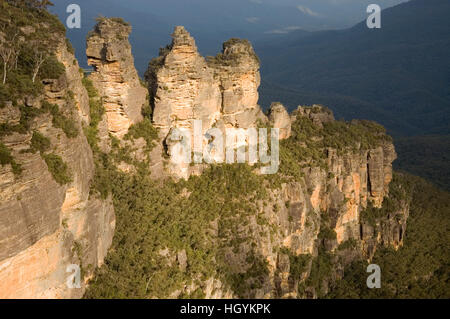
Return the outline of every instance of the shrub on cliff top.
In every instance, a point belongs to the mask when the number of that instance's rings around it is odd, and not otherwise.
[[[97,17],[96,20],[98,23],[102,23],[109,20],[110,21],[126,26],[130,26],[131,25],[122,18],[120,17],[109,17],[111,18],[105,17],[100,15],[100,16]]]

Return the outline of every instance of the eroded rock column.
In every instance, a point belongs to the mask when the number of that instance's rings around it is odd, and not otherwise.
[[[88,64],[94,67],[94,72],[89,76],[101,96],[102,96],[107,118],[109,132],[120,138],[127,133],[129,126],[142,120],[141,109],[146,101],[147,91],[141,84],[135,67],[130,44],[128,38],[132,27],[122,20],[117,18],[111,18],[109,19],[103,18],[95,27],[88,36],[86,53],[88,58]]]

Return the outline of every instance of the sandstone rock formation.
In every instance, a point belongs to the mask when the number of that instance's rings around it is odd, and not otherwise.
[[[392,163],[396,156],[393,144],[388,139],[379,146],[343,150],[330,147],[326,149],[325,166],[305,165],[301,172],[303,177],[282,183],[281,188],[273,188],[268,184],[263,185],[269,193],[267,202],[261,200],[257,202],[258,207],[257,218],[266,220],[267,224],[257,222],[256,218],[250,218],[247,226],[235,225],[238,229],[256,242],[253,247],[246,241],[235,252],[231,248],[226,253],[227,263],[238,273],[243,274],[247,272],[250,266],[246,261],[252,249],[267,263],[268,274],[263,277],[261,287],[249,290],[240,295],[233,294],[226,285],[218,285],[215,296],[254,298],[317,298],[319,292],[313,287],[307,287],[304,293],[298,292],[298,285],[305,282],[310,275],[313,259],[318,257],[320,247],[333,254],[332,265],[329,272],[330,278],[321,283],[325,290],[335,280],[342,278],[345,267],[357,258],[371,259],[379,246],[384,245],[396,248],[401,246],[406,229],[409,207],[407,202],[372,224],[361,216],[369,205],[380,207],[385,197],[389,195],[389,187],[392,177]],[[281,105],[273,103],[269,117],[275,127],[290,129],[296,119],[303,117],[318,127],[322,127],[335,121],[331,111],[321,106],[299,107],[292,115],[292,123],[286,120],[287,113]],[[294,256],[311,256],[301,274],[293,274],[290,260]],[[172,297],[178,297],[183,291],[178,290]],[[338,248],[347,242],[350,248]],[[211,297],[208,291],[204,290],[207,297]],[[218,278],[211,278],[212,282]]]
[[[265,123],[266,119],[257,103],[259,98],[258,89],[260,85],[259,61],[250,43],[246,40],[233,38],[223,43],[223,51],[214,58],[208,58],[208,65],[214,69],[216,77],[221,81],[219,85],[222,95],[221,113],[226,127],[234,127],[245,128],[254,127],[259,119]]]
[[[258,246],[257,251],[268,263],[269,274],[263,287],[250,293],[245,297],[285,298],[300,297],[317,298],[317,293],[314,289],[302,296],[297,290],[299,282],[308,279],[311,263],[307,264],[301,277],[293,277],[290,273],[289,257],[286,252],[273,250],[276,246],[284,247],[295,256],[305,255],[317,256],[319,246],[323,244],[327,251],[342,257],[341,261],[335,260],[335,267],[330,273],[331,278],[340,278],[342,268],[360,255],[369,260],[380,245],[397,247],[401,246],[406,229],[406,223],[409,213],[409,207],[407,201],[397,210],[392,212],[377,224],[373,225],[363,220],[361,214],[370,203],[380,206],[388,192],[390,180],[392,179],[392,162],[395,158],[392,143],[386,142],[381,148],[357,151],[339,155],[336,150],[331,149],[327,151],[327,169],[316,167],[304,167],[301,180],[284,183],[280,190],[270,190],[270,205],[261,205],[260,210],[265,218],[278,227],[278,232],[265,236],[261,235],[262,228],[251,234],[257,238]],[[338,250],[338,245],[352,240],[356,246],[346,250]],[[327,229],[336,233],[336,238],[322,238],[320,233]],[[375,193],[371,187],[371,179],[381,182]],[[255,223],[248,229],[258,229]],[[301,116],[310,116],[305,113]],[[318,121],[316,125],[322,125]]]
[[[167,134],[171,127],[193,128],[193,119],[202,120],[205,129],[209,128],[220,118],[221,104],[221,93],[218,86],[218,82],[214,78],[213,71],[209,69],[204,58],[199,55],[194,40],[183,27],[176,27],[172,35],[173,39],[172,44],[162,51],[160,57],[150,63],[147,78],[150,83],[150,89],[153,95],[153,122],[155,127],[159,128]]]
[[[327,123],[331,122],[335,120],[334,116],[331,110],[326,107],[319,105],[314,105],[311,107],[305,107],[299,106],[291,115],[291,121],[293,122],[299,116],[303,116],[308,118],[312,120],[314,124],[315,124],[321,127],[323,126],[323,123]]]
[[[72,138],[67,137],[61,129],[54,127],[50,113],[44,113],[35,118],[31,124],[31,131],[25,134],[13,133],[3,138],[2,142],[11,150],[13,155],[22,166],[24,172],[19,176],[14,176],[10,165],[0,166],[0,298],[79,298],[84,294],[85,281],[95,268],[101,265],[111,244],[115,225],[114,211],[111,200],[102,200],[90,197],[90,184],[94,174],[94,167],[92,152],[82,131],[81,121],[89,122],[89,108],[86,91],[82,85],[75,57],[67,51],[65,42],[61,41],[57,46],[56,54],[58,59],[66,67],[66,71],[58,80],[46,81],[44,96],[39,97],[33,107],[39,107],[43,100],[58,105],[61,111],[69,115],[74,122],[79,132],[77,136]],[[33,130],[40,132],[50,140],[53,153],[59,155],[68,166],[72,176],[72,182],[65,185],[58,184],[51,175],[43,158],[37,153],[28,152]],[[81,266],[86,276],[80,289],[69,289],[66,283],[68,276],[67,267],[73,263]],[[8,119],[15,121],[17,116],[15,112],[11,112]]]
[[[279,138],[281,139],[285,139],[290,137],[291,133],[291,120],[289,115],[284,106],[280,103],[272,103],[269,110],[269,120],[272,127],[280,129]]]
[[[146,77],[149,84],[150,97],[153,110],[153,125],[160,129],[161,135],[168,145],[172,142],[167,138],[172,128],[183,128],[193,130],[193,120],[201,120],[203,134],[212,127],[216,127],[222,130],[226,128],[246,128],[255,127],[259,120],[263,122],[267,121],[258,104],[258,88],[260,84],[259,62],[249,42],[245,40],[232,39],[224,43],[222,52],[217,57],[206,60],[198,52],[195,41],[183,27],[177,26],[172,35],[172,43],[165,48],[160,50],[160,56],[150,62]],[[169,170],[174,176],[186,178],[199,168],[186,165],[169,166]]]
[[[130,126],[142,120],[141,108],[146,103],[147,91],[141,84],[136,70],[134,66],[134,60],[128,38],[131,31],[131,27],[121,19],[115,18],[108,19],[104,18],[99,21],[95,28],[88,36],[86,53],[88,57],[88,64],[94,67],[94,71],[90,77],[99,93],[103,98],[103,102],[106,112],[108,128],[109,132],[118,137],[123,137],[127,132]]]
[[[246,128],[254,126],[258,119],[265,119],[258,105],[258,88],[260,84],[259,62],[249,42],[245,40],[232,39],[224,43],[223,52],[214,58],[209,58],[207,62],[198,52],[195,41],[183,27],[177,26],[172,36],[172,44],[161,50],[159,57],[151,61],[146,76],[149,82],[153,109],[153,124],[167,133],[171,127],[180,127],[191,128],[193,119],[202,120],[205,131],[218,122],[227,127],[239,127]]]
[[[83,295],[86,282],[93,273],[93,269],[101,265],[113,238],[115,218],[111,199],[103,200],[90,195],[90,189],[95,170],[93,155],[81,128],[90,122],[89,100],[74,58],[61,41],[56,52],[59,61],[65,65],[66,73],[58,79],[45,81],[44,97],[23,99],[27,107],[40,108],[45,101],[55,104],[73,118],[80,133],[70,139],[59,128],[55,128],[50,114],[42,113],[32,123],[32,128],[50,139],[52,151],[61,156],[72,172],[72,181],[65,185],[56,183],[40,154],[28,152],[32,135],[15,133],[1,139],[25,169],[20,177],[13,174],[11,165],[0,166],[0,298],[77,298]],[[236,252],[231,248],[226,252],[227,260],[238,275],[249,272],[248,253],[253,249],[267,265],[268,273],[259,287],[245,292],[245,297],[317,297],[317,292],[309,286],[303,295],[298,291],[298,284],[309,277],[311,270],[311,260],[306,264],[304,272],[292,277],[290,257],[304,255],[319,256],[319,245],[343,260],[331,273],[332,278],[340,278],[344,266],[358,255],[370,259],[379,245],[401,246],[408,216],[408,202],[374,225],[362,219],[361,214],[370,203],[379,208],[388,194],[392,178],[392,163],[397,156],[391,142],[385,141],[377,146],[340,150],[330,147],[324,148],[323,165],[305,164],[297,177],[277,176],[284,179],[280,187],[272,187],[266,179],[268,200],[255,200],[258,209],[257,216],[250,216],[248,224],[235,226],[255,240],[254,247],[245,241]],[[164,146],[169,154],[177,150],[172,146],[184,138],[172,135],[176,128],[193,129],[193,120],[202,120],[202,135],[210,128],[252,128],[264,123],[280,129],[280,139],[287,139],[296,132],[291,128],[297,118],[303,117],[321,129],[334,121],[333,113],[323,106],[300,107],[290,115],[281,103],[272,103],[267,119],[258,106],[259,62],[249,41],[232,39],[224,43],[222,52],[213,58],[204,59],[199,54],[194,40],[183,27],[175,27],[172,44],[161,50],[159,57],[151,61],[146,76],[149,86],[153,125],[159,129],[160,140],[150,155],[151,172],[162,165],[158,159]],[[128,38],[131,28],[119,19],[102,19],[89,37],[87,49],[88,61],[96,70],[90,77],[102,97],[106,110],[106,119],[98,137],[108,139],[108,132],[120,138],[126,134],[129,126],[142,120],[141,108],[146,102],[146,90],[141,87],[134,65]],[[205,296],[213,298],[236,297],[226,284],[211,276],[204,285]],[[189,272],[189,259],[186,249],[177,251],[162,249],[160,254],[183,273]],[[80,289],[68,289],[66,282],[68,276],[67,267],[71,264],[80,265],[86,275]],[[168,166],[169,175],[186,178],[201,171],[202,166],[185,164]],[[0,122],[20,123],[20,111],[9,103],[0,112]],[[133,142],[118,140],[123,144],[133,144],[138,157],[144,158],[145,140],[141,139]],[[199,287],[187,286],[172,293],[171,298],[195,291]],[[352,250],[339,250],[338,245],[354,240],[357,246]],[[121,162],[117,167],[131,174],[134,167]],[[218,233],[218,224],[210,231]]]

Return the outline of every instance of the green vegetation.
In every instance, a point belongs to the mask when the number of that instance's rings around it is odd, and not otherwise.
[[[236,226],[248,223],[248,217],[255,213],[256,208],[252,201],[244,201],[243,198],[264,198],[265,191],[258,176],[254,175],[247,165],[215,166],[208,169],[202,176],[192,177],[187,181],[173,182],[168,180],[163,183],[154,181],[146,170],[141,170],[135,175],[125,174],[117,171],[107,164],[108,158],[103,156],[104,163],[99,172],[101,181],[95,184],[96,192],[106,194],[111,190],[116,210],[117,224],[113,247],[106,261],[106,265],[98,271],[86,294],[87,298],[136,297],[167,297],[184,283],[194,281],[198,283],[214,276],[221,278],[240,294],[248,292],[248,288],[260,285],[267,272],[265,264],[257,254],[251,251],[246,253],[248,257],[248,268],[244,271],[233,271],[226,253],[231,247],[238,254],[252,239],[250,234]],[[188,268],[186,273],[182,272],[176,263],[168,266],[167,259],[160,253],[166,249],[173,253],[185,249],[188,257]],[[210,226],[217,221],[219,241],[212,236]]]
[[[142,138],[146,141],[147,149],[150,150],[154,147],[154,143],[158,138],[158,132],[153,126],[151,122],[150,118],[144,118],[141,122],[132,125],[129,129],[128,133],[124,137],[126,140]]]
[[[102,16],[98,16],[96,19],[97,22],[100,23],[109,20],[122,25],[126,26],[130,26],[131,25],[122,18],[120,17],[109,17],[109,18]]]
[[[148,84],[155,84],[156,82],[156,75],[159,69],[163,67],[165,62],[165,59],[167,55],[170,51],[171,49],[171,45],[165,45],[167,46],[159,48],[159,53],[158,57],[153,58],[149,63],[148,68],[146,72],[144,77]]]
[[[448,248],[450,223],[450,197],[448,192],[440,190],[431,184],[417,177],[407,174],[398,176],[404,189],[410,189],[412,196],[412,201],[403,246],[396,251],[391,248],[379,248],[371,262],[377,264],[381,267],[382,275],[381,289],[368,289],[366,285],[367,275],[366,271],[367,261],[356,261],[346,269],[344,277],[331,291],[327,298],[435,298],[450,299],[449,283],[450,277],[450,261]]]
[[[72,181],[72,177],[69,169],[67,165],[62,159],[60,156],[50,153],[52,154],[46,154],[42,155],[48,167],[49,172],[50,172],[55,180],[58,184],[63,185],[71,182]]]
[[[9,135],[13,133],[27,134],[31,127],[33,120],[40,115],[45,113],[46,110],[33,107],[29,107],[22,105],[18,107],[20,111],[20,120],[18,124],[13,125],[8,123],[9,122],[4,123],[0,123],[0,137]]]
[[[411,197],[412,191],[409,185],[405,180],[404,176],[400,174],[394,174],[393,179],[389,186],[389,195],[384,198],[383,203],[381,208],[377,208],[373,206],[371,202],[368,203],[368,207],[363,211],[361,213],[361,220],[367,222],[373,226],[379,221],[386,218],[389,214],[391,215],[396,213],[407,205],[411,201]]]
[[[59,77],[65,73],[65,66],[57,60],[56,56],[53,54],[49,56],[44,60],[39,74],[42,79],[58,79]]]
[[[227,52],[225,55],[225,50],[230,47],[234,45],[239,44],[246,48],[246,53],[255,59],[255,62],[259,64],[260,62],[259,58],[255,53],[250,42],[247,39],[231,38],[224,43],[222,52],[217,54],[215,57],[209,56],[206,58],[209,65],[212,66],[234,66],[238,65],[238,62],[241,56],[245,54],[244,52],[235,52],[231,53]]]
[[[329,278],[333,271],[334,261],[334,255],[324,250],[323,247],[319,247],[318,257],[313,258],[311,268],[310,274],[307,280],[303,283],[299,283],[298,288],[299,295],[303,295],[305,291],[305,287],[313,287],[317,294],[318,298],[321,298],[325,296],[325,286]]]
[[[296,179],[303,177],[302,169],[311,166],[319,166],[326,169],[327,149],[330,148],[337,150],[338,154],[353,153],[374,148],[386,141],[390,143],[391,139],[386,133],[383,127],[371,121],[354,121],[350,122],[338,121],[323,123],[323,127],[314,124],[313,121],[303,116],[298,116],[292,127],[292,134],[290,138],[280,142],[280,173],[284,176],[290,176]],[[322,108],[321,112],[327,112],[327,108]]]
[[[89,97],[90,113],[90,122],[89,126],[84,127],[84,132],[87,138],[88,142],[93,150],[99,151],[97,143],[98,143],[98,136],[97,138],[98,130],[98,125],[102,119],[103,115],[105,114],[105,110],[102,101],[99,96],[98,93],[90,79],[84,76],[82,80],[83,85],[86,89]]]
[[[22,105],[18,107],[20,111],[20,119],[19,124],[14,125],[7,123],[0,123],[0,137],[8,135],[14,133],[27,134],[31,128],[31,125],[34,119],[39,116],[48,112],[54,117],[52,123],[54,127],[62,129],[67,137],[72,138],[78,136],[78,129],[76,125],[72,119],[66,116],[61,113],[58,106],[54,104],[51,104],[43,100],[42,104],[42,108],[30,107],[24,106]]]
[[[351,238],[347,240],[338,245],[338,250],[341,251],[349,249],[356,249],[358,247],[358,243],[355,239]]]
[[[2,143],[0,143],[0,164],[3,166],[9,164],[11,165],[13,172],[16,176],[20,175],[22,171],[20,164],[17,164],[14,159],[9,149]]]
[[[296,280],[300,279],[303,274],[307,271],[308,271],[308,265],[312,258],[313,257],[309,254],[304,254],[296,255],[291,252],[291,250],[284,248],[282,248],[280,252],[289,256],[290,266],[290,276]]]
[[[5,35],[2,39],[0,49],[0,72],[1,76],[0,85],[0,105],[4,105],[5,101],[11,101],[15,103],[19,99],[29,95],[36,96],[42,92],[42,79],[58,79],[64,73],[64,66],[58,62],[53,51],[55,42],[64,37],[65,29],[57,17],[49,13],[40,2],[9,0],[1,2],[0,19],[0,32]]]
[[[50,149],[51,144],[50,140],[39,132],[34,130],[33,135],[31,141],[30,151],[34,153],[38,151],[42,154]]]
[[[68,117],[61,113],[59,106],[55,104],[51,104],[46,101],[42,102],[42,109],[49,112],[53,118],[52,122],[54,127],[62,129],[65,134],[68,138],[73,138],[78,137],[79,131],[74,120],[70,117]]]
[[[337,236],[336,231],[326,226],[323,227],[321,227],[318,237],[319,239],[332,240],[336,240],[337,238]]]
[[[29,151],[35,153],[39,151],[41,156],[45,161],[47,165],[49,171],[52,175],[56,182],[62,185],[69,183],[72,181],[71,173],[66,163],[62,159],[61,157],[55,154],[44,154],[51,148],[51,143],[49,139],[37,131],[34,131],[31,141],[31,145]]]
[[[66,38],[65,43],[66,41],[66,45],[68,52],[74,55],[75,55],[75,50],[71,43],[69,39]]]
[[[25,134],[30,128],[32,121],[38,116],[46,112],[42,109],[40,109],[32,107],[20,106],[19,108],[21,113],[20,122],[19,126],[13,128],[13,131],[17,131],[18,133]]]
[[[0,106],[4,106],[9,101],[20,110],[20,120],[18,124],[0,123],[0,137],[14,133],[29,134],[35,118],[47,112],[52,115],[52,123],[54,127],[62,129],[67,137],[73,138],[78,135],[77,125],[71,117],[64,114],[58,106],[44,101],[41,108],[22,105],[18,102],[42,95],[44,80],[53,79],[58,79],[66,72],[63,64],[59,62],[55,54],[55,44],[65,38],[65,29],[57,17],[49,13],[46,8],[52,2],[32,0],[23,1],[19,0],[7,0],[0,3],[0,33],[4,35],[0,41],[0,64],[1,68],[0,95]],[[43,154],[50,149],[50,140],[37,131],[33,131],[29,152],[39,152],[47,164],[49,171],[59,184],[65,184],[71,181],[69,169],[60,157],[54,154]],[[11,164],[16,175],[21,171],[20,166],[14,161],[6,148],[2,146],[2,162]],[[67,102],[71,102],[74,98],[73,92],[69,91],[66,98]],[[70,44],[66,39],[66,44],[69,51],[74,52]]]

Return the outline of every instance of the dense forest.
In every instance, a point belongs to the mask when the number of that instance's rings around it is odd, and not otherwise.
[[[432,135],[428,136],[404,137],[395,138],[395,143],[398,154],[398,158],[394,163],[395,169],[403,170],[422,177],[444,189],[450,190],[450,135],[445,135],[441,136],[437,135]]]

